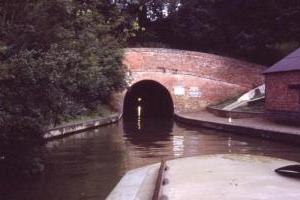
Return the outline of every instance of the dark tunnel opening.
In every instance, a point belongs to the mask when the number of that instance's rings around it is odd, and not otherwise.
[[[125,96],[123,109],[123,113],[124,119],[133,118],[172,118],[174,111],[174,107],[173,102],[168,90],[164,86],[157,82],[149,80],[145,80],[139,82],[135,84],[130,88],[128,90]]]

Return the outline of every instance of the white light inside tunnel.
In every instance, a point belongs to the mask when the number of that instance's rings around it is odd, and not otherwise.
[[[142,98],[139,97],[137,100],[138,100],[138,102],[142,101]]]
[[[138,106],[137,109],[137,113],[138,117],[141,117],[141,113],[142,109],[141,106]]]

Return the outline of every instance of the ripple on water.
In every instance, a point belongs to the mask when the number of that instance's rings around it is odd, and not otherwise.
[[[33,179],[19,180],[1,180],[0,195],[0,200],[41,200],[71,200],[82,199],[97,200],[104,199],[126,171],[149,164],[158,162],[162,159],[170,159],[189,156],[212,154],[237,153],[272,156],[296,161],[300,161],[300,147],[268,141],[264,139],[248,137],[201,128],[194,128],[175,123],[171,120],[150,120],[146,123],[141,121],[138,127],[136,121],[121,122],[117,125],[109,126],[71,136],[63,139],[50,142],[44,147],[48,152],[45,156],[48,165],[45,174],[39,177]]]

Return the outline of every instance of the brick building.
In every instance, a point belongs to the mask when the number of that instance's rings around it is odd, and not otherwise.
[[[289,123],[297,125],[300,125],[300,48],[299,48],[275,64],[264,72],[265,76],[266,90],[266,103],[265,105],[267,116],[273,120],[280,122]]]

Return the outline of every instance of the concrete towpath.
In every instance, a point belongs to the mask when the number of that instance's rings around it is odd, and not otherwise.
[[[176,113],[175,116],[176,119],[181,122],[199,126],[216,129],[224,131],[232,132],[240,134],[244,134],[252,136],[257,136],[261,137],[289,143],[300,144],[300,127],[280,124],[275,123],[262,118],[251,118],[235,119],[231,119],[231,123],[228,118],[224,118],[216,116],[206,111],[200,111],[202,112],[188,113]]]

